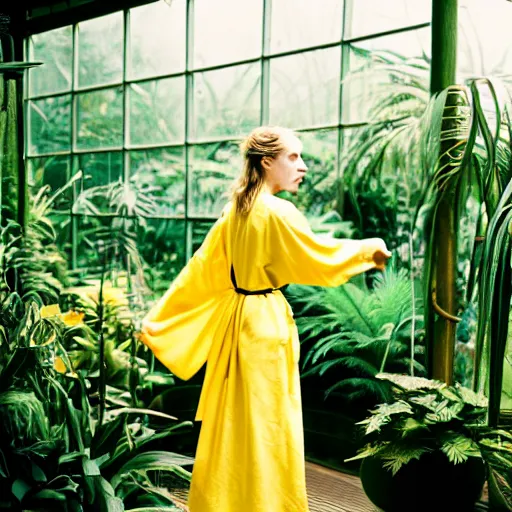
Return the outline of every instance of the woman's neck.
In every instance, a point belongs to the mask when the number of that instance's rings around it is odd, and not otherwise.
[[[274,185],[268,182],[264,182],[263,186],[262,187],[261,192],[273,195],[277,192]]]

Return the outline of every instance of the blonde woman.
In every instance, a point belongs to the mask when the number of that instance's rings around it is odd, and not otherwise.
[[[295,193],[308,170],[301,156],[302,144],[293,131],[276,127],[260,127],[252,132],[242,145],[244,167],[234,190],[233,197],[199,249],[160,301],[149,313],[144,321],[143,338],[158,359],[180,378],[189,379],[207,362],[205,379],[197,413],[202,425],[193,472],[189,501],[190,512],[307,512],[308,508],[306,491],[299,369],[299,340],[291,309],[280,289],[288,283],[327,286],[340,286],[353,276],[373,268],[382,269],[390,253],[381,239],[339,240],[318,237],[313,234],[305,218],[291,202],[273,196],[283,190]]]

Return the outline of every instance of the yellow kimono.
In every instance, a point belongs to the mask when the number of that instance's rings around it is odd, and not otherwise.
[[[305,483],[304,453],[299,372],[299,341],[291,309],[280,290],[269,291],[265,294],[247,295],[236,291],[230,275],[232,265],[238,287],[251,291],[279,288],[289,283],[330,286],[342,285],[351,277],[374,267],[373,253],[386,247],[381,239],[353,240],[338,240],[317,237],[312,233],[304,216],[290,202],[261,192],[248,216],[238,216],[229,203],[199,249],[162,298],[144,319],[143,338],[158,359],[180,378],[189,379],[207,362],[206,374],[197,413],[202,425],[193,472],[189,500],[190,512],[307,512],[308,506]]]

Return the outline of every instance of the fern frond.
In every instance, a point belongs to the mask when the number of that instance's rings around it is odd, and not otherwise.
[[[353,368],[358,369],[367,374],[367,376],[373,376],[376,372],[376,368],[366,361],[365,360],[354,357],[347,356],[342,358],[334,359],[317,364],[303,373],[303,377],[307,377],[316,374],[322,376],[329,370],[333,368],[342,367]]]
[[[380,382],[373,379],[363,378],[357,378],[355,377],[342,380],[338,382],[326,390],[325,397],[328,397],[333,391],[341,391],[348,399],[352,400],[360,397],[369,395],[375,397],[377,400],[382,401],[386,399],[388,394],[388,388]]]
[[[457,434],[447,435],[441,437],[441,451],[445,453],[451,463],[455,464],[459,464],[467,461],[469,457],[481,457],[481,452],[477,443],[471,439],[463,435]]]
[[[428,449],[424,448],[412,448],[400,450],[396,449],[391,454],[381,455],[383,462],[383,467],[391,471],[394,477],[401,468],[413,460],[419,460],[421,456],[429,451]]]
[[[399,470],[413,460],[419,460],[422,455],[431,452],[430,447],[411,445],[406,442],[393,442],[391,443],[383,443],[378,456],[383,460],[383,467],[391,471],[394,477]]]

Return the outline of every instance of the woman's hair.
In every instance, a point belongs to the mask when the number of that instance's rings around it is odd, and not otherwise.
[[[235,183],[232,196],[237,213],[242,214],[247,214],[251,209],[257,196],[263,187],[265,179],[264,170],[262,166],[262,161],[263,157],[276,158],[285,148],[282,138],[284,135],[293,134],[293,131],[286,128],[265,126],[254,129],[240,146],[244,160],[243,170]]]

